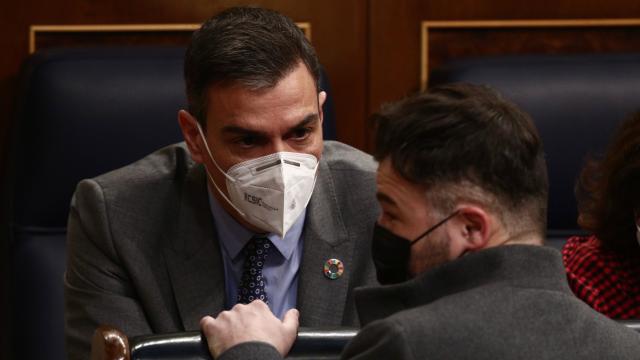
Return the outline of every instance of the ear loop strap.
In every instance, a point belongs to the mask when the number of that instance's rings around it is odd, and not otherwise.
[[[217,163],[213,157],[208,145],[200,124],[196,120],[196,123],[198,130],[208,154],[211,160],[219,171],[228,179],[233,182],[237,181],[231,177],[222,170]],[[241,211],[238,207],[236,207],[228,197],[223,193],[214,180],[205,164],[203,164],[206,172],[209,178],[218,192],[227,202],[230,206],[234,209],[242,216],[246,218],[245,213]]]
[[[422,234],[414,240],[410,242],[410,246],[413,246],[417,241],[426,236],[443,224],[455,216],[459,213],[459,210],[457,210],[427,230]]]

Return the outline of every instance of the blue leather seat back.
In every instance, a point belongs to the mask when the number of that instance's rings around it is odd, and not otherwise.
[[[125,165],[165,145],[179,141],[181,137],[176,119],[178,110],[185,105],[182,75],[183,49],[113,49],[65,49],[45,51],[32,56],[24,66],[18,131],[12,155],[13,168],[9,170],[13,184],[10,194],[12,286],[12,316],[13,348],[20,351],[19,357],[25,359],[64,359],[63,304],[63,275],[65,267],[65,248],[66,228],[70,199],[78,181]]]
[[[184,48],[137,47],[133,48],[104,48],[52,49],[37,53],[24,65],[16,134],[11,152],[9,206],[12,298],[11,303],[13,348],[21,350],[16,356],[21,359],[64,359],[63,342],[63,275],[65,267],[65,237],[70,200],[76,185],[81,179],[93,177],[128,164],[166,145],[183,140],[176,120],[178,110],[186,107],[183,74]],[[326,139],[336,139],[335,113],[327,79],[324,75],[320,83],[330,93],[324,108],[325,116],[324,126]]]
[[[13,359],[44,359],[61,360],[67,358],[64,354],[63,311],[63,275],[66,260],[65,245],[66,233],[65,229],[54,230],[50,229],[40,231],[27,229],[15,231],[12,252],[11,250],[12,278],[11,330],[12,342],[11,346],[14,353]]]
[[[23,115],[21,120],[20,148],[16,165],[18,169],[15,196],[14,221],[22,226],[53,227],[66,227],[69,202],[78,180],[92,177],[125,165],[164,145],[180,141],[181,137],[177,121],[177,111],[186,105],[181,71],[184,53],[182,49],[66,49],[38,54],[30,59]]]
[[[588,154],[597,154],[603,151],[616,126],[626,115],[640,108],[640,54],[591,55],[545,55],[509,56],[472,59],[456,61],[432,72],[430,85],[459,81],[490,85],[520,106],[531,115],[539,131],[545,147],[550,187],[548,217],[548,238],[563,241],[567,235],[581,233],[577,224],[577,211],[574,193],[575,182]]]

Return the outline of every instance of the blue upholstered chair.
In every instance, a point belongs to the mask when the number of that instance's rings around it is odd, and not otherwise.
[[[481,84],[488,84],[519,105],[532,116],[544,143],[548,168],[550,187],[548,217],[548,244],[560,248],[568,235],[581,233],[577,224],[577,213],[574,188],[577,177],[587,155],[602,152],[616,126],[627,114],[640,109],[640,54],[591,55],[545,55],[503,56],[461,60],[452,62],[432,72],[429,85],[460,81]]]
[[[64,359],[63,308],[63,275],[65,268],[65,248],[66,226],[70,200],[77,182],[128,164],[161,147],[181,140],[176,111],[186,106],[182,71],[184,48],[136,48],[54,49],[36,53],[24,65],[19,107],[9,166],[10,186],[6,197],[9,221],[11,299],[10,303],[12,343],[16,359]],[[326,139],[336,139],[335,111],[330,95],[324,108],[325,116],[324,127]],[[329,92],[328,82],[324,76],[321,85]]]

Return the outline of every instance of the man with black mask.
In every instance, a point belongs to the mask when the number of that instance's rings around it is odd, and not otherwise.
[[[377,174],[377,197],[383,211],[375,225],[372,251],[379,281],[387,285],[357,289],[356,302],[361,322],[366,325],[342,353],[343,358],[374,359],[605,359],[636,359],[640,353],[640,335],[597,313],[573,296],[567,284],[560,254],[554,249],[541,246],[545,237],[548,184],[541,141],[528,115],[486,87],[458,84],[433,89],[388,106],[374,118],[377,128],[375,156],[379,163]],[[291,310],[282,322],[269,313],[262,302],[253,302],[222,313],[215,319],[207,317],[200,321],[212,354],[222,359],[279,358],[287,353],[295,338],[298,312]]]

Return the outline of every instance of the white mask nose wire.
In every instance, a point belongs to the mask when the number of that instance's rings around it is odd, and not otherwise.
[[[219,166],[213,157],[207,143],[200,124],[196,122],[197,127],[200,135],[203,141],[204,145],[211,160],[220,172],[228,179],[233,182],[235,182],[235,180],[223,171]],[[246,217],[245,213],[232,203],[230,199],[224,194],[218,186],[211,175],[207,167],[203,165],[209,178],[218,192],[227,202],[231,206],[238,212],[241,216]]]

